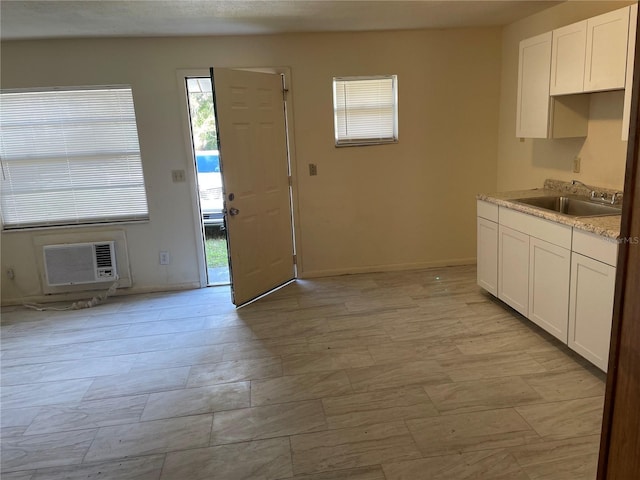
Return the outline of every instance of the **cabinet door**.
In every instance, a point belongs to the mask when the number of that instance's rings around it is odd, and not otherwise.
[[[553,30],[552,59],[551,67],[550,90],[551,95],[557,95],[579,93],[583,91],[587,26],[587,20]]]
[[[520,232],[500,225],[499,230],[498,271],[498,297],[524,316],[528,316],[529,264],[529,236]]]
[[[497,289],[498,265],[498,224],[480,217],[478,217],[477,222],[477,282],[479,286],[495,296],[498,295]]]
[[[550,101],[549,92],[549,80],[551,60],[552,31],[547,33],[521,41],[519,48],[519,60],[517,106],[516,137],[537,138],[547,138],[548,134]]]
[[[568,343],[569,347],[603,370],[607,370],[615,284],[615,268],[577,253],[573,253],[571,265],[571,278],[569,312],[569,322]]]
[[[529,269],[529,319],[564,343],[567,344],[569,292],[569,288],[571,264],[571,251],[536,238],[530,237]]]
[[[629,25],[629,6],[587,20],[587,42],[585,68],[584,92],[614,89],[621,89],[625,87],[628,33]]]
[[[630,6],[628,43],[626,75],[622,129],[622,140],[627,141],[629,136],[631,104],[635,51],[635,42],[637,26],[638,5],[637,3]]]

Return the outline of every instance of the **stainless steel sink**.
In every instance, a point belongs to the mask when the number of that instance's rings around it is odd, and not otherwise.
[[[590,217],[616,215],[621,215],[621,207],[616,205],[609,205],[595,202],[580,198],[565,196],[547,196],[545,197],[540,197],[516,199],[512,201],[519,203],[559,213],[563,215],[575,217]]]

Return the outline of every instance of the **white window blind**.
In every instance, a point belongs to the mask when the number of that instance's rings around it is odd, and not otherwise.
[[[3,91],[0,95],[0,157],[2,172],[0,195],[3,227],[7,229],[40,226],[97,223],[148,219],[148,210],[131,88],[118,86],[46,91]]]
[[[337,146],[361,145],[396,142],[398,138],[397,93],[397,76],[358,77],[338,77],[333,79],[335,142]]]

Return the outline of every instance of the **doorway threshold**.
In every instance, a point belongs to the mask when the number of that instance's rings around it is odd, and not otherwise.
[[[228,266],[224,266],[220,267],[207,267],[208,282],[208,286],[219,286],[230,285],[230,274]]]

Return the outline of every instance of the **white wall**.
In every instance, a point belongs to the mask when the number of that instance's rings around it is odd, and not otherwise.
[[[621,140],[623,97],[623,91],[603,92],[590,94],[590,114],[587,139],[526,139],[522,142],[515,136],[518,60],[518,45],[521,40],[609,11],[629,5],[630,1],[601,1],[583,2],[573,1],[563,3],[505,27],[502,34],[502,72],[501,79],[498,176],[497,186],[500,191],[541,187],[546,178],[554,178],[567,181],[577,179],[587,184],[618,189],[623,189],[627,142]],[[581,173],[572,173],[574,157],[581,157]]]
[[[150,211],[150,222],[124,226],[128,241],[134,292],[198,286],[199,282],[192,183],[171,183],[171,169],[185,169],[193,175],[193,168],[184,139],[177,70],[215,66],[286,66],[291,67],[294,122],[299,253],[303,276],[473,262],[475,255],[475,193],[496,188],[501,41],[499,28],[416,31],[278,35],[274,36],[135,39],[97,39],[3,42],[0,84],[5,88],[106,84],[132,84]],[[394,145],[336,149],[333,144],[333,128],[331,79],[335,75],[397,74],[399,83],[399,143]],[[42,294],[33,245],[34,236],[44,232],[10,232],[2,234],[2,272],[11,267],[15,272],[15,281],[2,280],[2,303]],[[172,259],[170,266],[158,265],[158,251],[170,251]],[[318,165],[318,176],[308,177],[307,163]],[[69,231],[86,232],[89,227]]]

